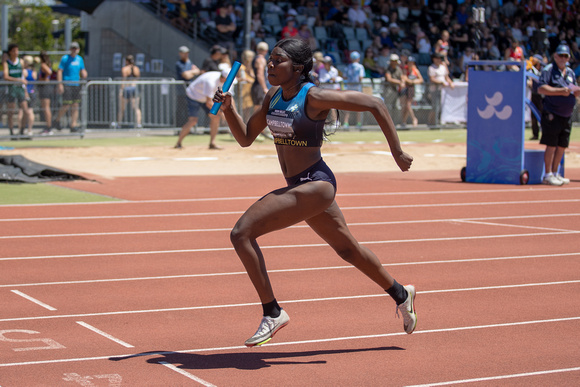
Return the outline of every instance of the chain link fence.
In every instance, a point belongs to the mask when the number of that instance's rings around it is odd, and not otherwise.
[[[154,78],[156,79],[122,80],[104,79],[76,82],[62,82],[62,89],[57,82],[35,82],[27,85],[27,94],[22,93],[22,85],[11,82],[0,82],[0,140],[13,139],[28,139],[40,136],[83,136],[87,133],[116,130],[161,130],[176,134],[187,120],[188,112],[185,92],[186,84],[180,80]],[[416,85],[413,89],[400,90],[390,87],[383,79],[364,79],[361,84],[320,84],[321,87],[340,89],[355,89],[382,99],[388,108],[397,129],[420,128],[465,127],[465,122],[441,123],[442,102],[441,89],[431,84]],[[335,130],[375,130],[379,129],[371,113],[338,111],[329,114],[329,121]],[[237,108],[246,122],[254,110],[250,94],[251,84],[241,82],[233,86]],[[201,133],[209,132],[209,118],[203,113],[192,132]],[[578,105],[572,117],[575,123],[580,120]],[[219,130],[228,131],[227,124],[223,120]]]

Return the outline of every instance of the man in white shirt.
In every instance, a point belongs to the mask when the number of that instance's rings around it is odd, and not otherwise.
[[[209,71],[202,74],[195,79],[186,89],[188,114],[189,118],[182,128],[177,142],[175,146],[176,149],[182,149],[182,141],[188,135],[190,131],[197,123],[202,109],[208,114],[210,121],[210,138],[209,149],[223,149],[215,144],[215,140],[219,126],[221,112],[216,115],[209,115],[210,110],[213,105],[213,97],[218,87],[221,87],[225,81],[229,73],[229,68],[221,71]],[[233,88],[228,91],[233,94]]]

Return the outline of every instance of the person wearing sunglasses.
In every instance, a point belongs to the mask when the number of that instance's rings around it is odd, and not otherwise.
[[[541,121],[542,135],[539,143],[546,145],[544,157],[545,173],[542,183],[548,185],[561,186],[570,182],[570,180],[560,175],[558,169],[565,151],[569,144],[573,110],[576,103],[576,97],[580,97],[580,89],[577,84],[574,72],[567,64],[570,58],[570,47],[563,41],[557,48],[553,56],[553,61],[542,69],[539,82],[538,93],[544,94],[543,109]]]

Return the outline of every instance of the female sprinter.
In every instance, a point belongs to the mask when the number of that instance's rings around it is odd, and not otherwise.
[[[383,267],[377,257],[367,248],[360,245],[350,233],[340,209],[335,201],[336,179],[321,157],[325,121],[330,109],[371,112],[380,126],[389,144],[394,159],[402,171],[408,171],[412,162],[412,157],[402,151],[394,125],[386,107],[380,99],[355,91],[342,91],[315,87],[309,75],[313,67],[312,52],[307,42],[300,39],[285,39],[278,42],[271,53],[267,66],[268,80],[273,86],[268,92],[260,110],[256,111],[245,124],[231,102],[231,95],[218,89],[212,101],[222,103],[221,107],[233,135],[242,148],[250,146],[266,126],[271,130],[283,174],[287,181],[287,186],[269,193],[252,205],[241,217],[231,232],[231,241],[249,276],[260,298],[263,308],[263,317],[256,333],[244,343],[249,347],[261,345],[269,341],[279,329],[288,324],[289,316],[277,303],[267,272],[264,258],[256,239],[267,233],[285,228],[303,220],[335,250],[339,256],[357,268],[387,292],[395,301],[404,318],[404,329],[409,334],[414,331],[416,324],[416,314],[414,306],[415,288],[411,285],[403,286],[396,282]]]

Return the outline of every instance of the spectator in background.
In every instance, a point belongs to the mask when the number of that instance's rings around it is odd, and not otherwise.
[[[433,53],[432,58],[433,63],[428,67],[428,73],[431,84],[429,88],[429,93],[430,101],[433,107],[430,114],[430,124],[437,124],[437,116],[440,112],[441,106],[441,87],[447,87],[454,88],[453,80],[451,80],[449,71],[447,65],[443,61],[441,54]]]
[[[426,35],[422,30],[417,35],[416,49],[418,53],[418,60],[420,65],[430,64],[430,55],[432,51],[432,47],[430,42]]]
[[[530,58],[529,65],[527,69],[529,71],[538,78],[538,80],[528,76],[528,85],[531,90],[531,102],[534,105],[541,118],[542,108],[543,102],[541,94],[538,93],[539,81],[539,77],[544,66],[543,56],[537,54]],[[539,128],[539,123],[533,111],[531,115],[531,120],[532,136],[529,140],[538,140],[540,131]]]
[[[336,89],[336,90],[340,89],[339,83],[343,80],[340,76],[337,68],[333,66],[333,59],[329,56],[325,56],[323,59],[324,66],[319,70],[319,80],[320,84],[331,84],[331,87],[327,86],[321,85],[321,87]]]
[[[307,22],[309,26],[320,25],[321,23],[320,13],[315,0],[308,0],[305,7],[299,8],[302,15],[306,16]]]
[[[139,91],[136,84],[128,82],[121,85],[120,96],[120,103],[117,120],[119,126],[123,120],[126,104],[129,102],[134,113],[135,127],[138,128],[142,128],[142,118],[140,104]],[[140,78],[140,69],[135,64],[134,58],[132,55],[128,55],[125,59],[125,65],[121,70],[121,75],[124,81],[129,81],[132,79],[136,79]]]
[[[470,40],[468,31],[466,26],[463,25],[453,20],[449,40],[452,46],[452,56],[456,57],[465,50]]]
[[[262,104],[265,96],[269,88],[267,82],[267,63],[266,56],[269,50],[269,45],[265,42],[261,42],[257,44],[256,55],[252,63],[252,70],[255,76],[255,80],[251,89],[251,94],[254,106],[254,111],[257,111],[262,108]]]
[[[224,56],[227,56],[228,52],[226,48],[219,45],[215,45],[210,48],[210,56],[206,58],[202,64],[200,71],[202,73],[210,71],[219,71],[219,65],[222,61]]]
[[[290,38],[294,37],[299,34],[298,33],[298,29],[296,27],[296,19],[291,16],[286,19],[286,25],[282,28],[281,35],[282,39]]]
[[[356,51],[352,51],[350,54],[350,62],[347,67],[345,71],[346,83],[345,88],[348,90],[353,90],[357,91],[362,92],[362,86],[361,82],[365,76],[365,71],[364,67],[360,62],[360,53]],[[348,129],[349,125],[350,115],[351,113],[348,109],[345,113],[343,127]],[[362,128],[362,113],[357,111],[357,128]]]
[[[10,44],[7,51],[8,55],[4,57],[3,68],[3,80],[14,83],[8,87],[7,122],[9,128],[10,136],[14,136],[14,130],[13,115],[18,109],[23,112],[28,110],[27,94],[25,85],[27,84],[26,77],[26,71],[19,57],[19,48],[17,44]],[[23,136],[24,130],[22,120],[18,119],[19,134]]]
[[[449,65],[449,61],[448,56],[449,58],[450,44],[449,40],[451,36],[447,30],[443,30],[440,37],[437,41],[434,48],[434,52],[440,55],[442,60],[444,64]]]
[[[37,96],[37,92],[35,86],[35,82],[37,79],[37,73],[34,68],[34,59],[31,55],[27,55],[23,57],[22,63],[26,71],[25,79],[27,80],[26,90],[28,101],[28,109],[22,111],[23,115],[22,120],[23,120],[22,127],[27,126],[27,135],[32,137],[32,133],[34,122],[35,116],[33,106],[36,105]]]
[[[79,104],[81,101],[80,91],[81,93],[81,85],[77,82],[88,77],[83,58],[79,55],[80,47],[77,42],[72,42],[70,48],[70,54],[63,56],[58,67],[57,78],[59,82],[58,87],[58,93],[63,95],[63,104],[58,113],[54,127],[61,131],[61,119],[70,109],[71,113],[70,128],[71,132],[75,132],[79,131],[78,122]],[[62,84],[62,81],[75,81],[71,83]]]
[[[459,5],[457,12],[455,14],[457,22],[461,25],[465,25],[470,15],[468,14],[466,4],[464,3]]]
[[[389,37],[392,43],[392,47],[390,48],[393,48],[397,50],[401,50],[403,41],[401,34],[400,28],[398,24],[393,22],[389,26]]]
[[[215,140],[218,132],[220,119],[223,115],[222,111],[215,115],[210,115],[209,112],[213,105],[212,99],[218,87],[221,87],[229,74],[229,70],[213,71],[207,72],[197,77],[186,89],[188,114],[189,118],[182,128],[177,142],[174,149],[183,149],[182,143],[183,139],[190,133],[190,131],[197,123],[202,109],[209,116],[210,122],[210,138],[209,149],[214,150],[223,149],[215,144]],[[228,93],[233,93],[234,89],[232,87]]]
[[[420,72],[417,67],[415,57],[409,56],[407,59],[407,67],[405,70],[405,88],[402,97],[402,124],[406,125],[407,118],[410,117],[412,122],[412,126],[415,127],[418,125],[418,120],[413,111],[412,106],[415,95],[415,86],[419,84],[423,84],[424,80]]]
[[[352,26],[356,28],[364,28],[370,31],[370,26],[368,23],[368,18],[365,12],[361,7],[360,2],[353,1],[347,12],[347,16]]]
[[[396,111],[396,103],[403,91],[405,84],[405,78],[401,64],[400,57],[396,54],[390,54],[390,62],[385,72],[385,77],[386,85],[384,97],[385,103],[390,110],[392,112]]]
[[[561,176],[558,172],[561,161],[568,146],[572,127],[572,121],[571,117],[576,103],[576,98],[580,97],[580,90],[577,86],[577,82],[572,69],[566,65],[570,57],[570,48],[562,43],[556,50],[553,56],[553,61],[543,69],[540,78],[538,92],[544,95],[543,106],[543,112],[541,121],[542,133],[540,143],[546,146],[544,158],[545,172],[543,184],[560,186],[571,181]]]
[[[189,56],[189,48],[186,46],[181,46],[178,50],[178,54],[179,58],[175,65],[175,70],[176,72],[175,79],[179,81],[184,81],[184,87],[178,86],[176,89],[176,125],[180,127],[184,125],[188,120],[187,111],[187,102],[185,90],[187,86],[200,72],[199,68],[190,61]]]
[[[53,133],[51,128],[52,122],[51,100],[54,95],[54,86],[46,83],[41,83],[37,85],[37,90],[42,112],[43,112],[46,125],[45,129],[41,131],[40,135],[52,135]],[[38,73],[38,81],[45,82],[49,82],[53,73],[52,68],[52,63],[46,51],[41,51],[40,56],[40,69]]]
[[[308,42],[310,47],[313,52],[318,48],[318,42],[316,38],[314,37],[312,32],[310,28],[306,22],[302,22],[300,26],[298,32],[298,37]]]
[[[393,49],[394,45],[394,44],[389,33],[389,29],[386,27],[382,27],[379,32],[379,33],[380,42],[381,46],[388,46]]]
[[[235,60],[236,58],[236,50],[234,42],[234,35],[236,31],[237,27],[235,23],[232,19],[229,12],[228,8],[229,4],[223,2],[218,8],[218,13],[214,20],[216,24],[216,28],[218,32],[217,37],[218,44],[228,49],[231,58]]]
[[[241,65],[239,73],[239,80],[241,83],[241,91],[243,115],[245,118],[249,117],[253,114],[254,108],[251,92],[252,86],[255,80],[255,75],[253,71],[252,64],[256,55],[255,51],[249,50],[244,50],[241,55]]]
[[[191,62],[189,58],[189,48],[186,46],[181,46],[178,50],[179,60],[175,63],[176,75],[176,80],[181,80],[186,82],[190,82],[195,76],[199,75],[200,71],[198,67]]]
[[[377,65],[375,58],[374,50],[370,47],[365,50],[365,55],[362,63],[365,69],[365,78],[378,78],[382,77],[380,69]]]
[[[499,49],[495,43],[493,38],[487,38],[489,39],[485,40],[485,45],[482,50],[482,58],[480,59],[487,60],[498,60],[502,57],[501,56]]]
[[[387,69],[390,65],[390,59],[391,51],[389,46],[388,45],[384,45],[381,49],[378,56],[375,58],[377,66],[381,75],[384,75]]]

